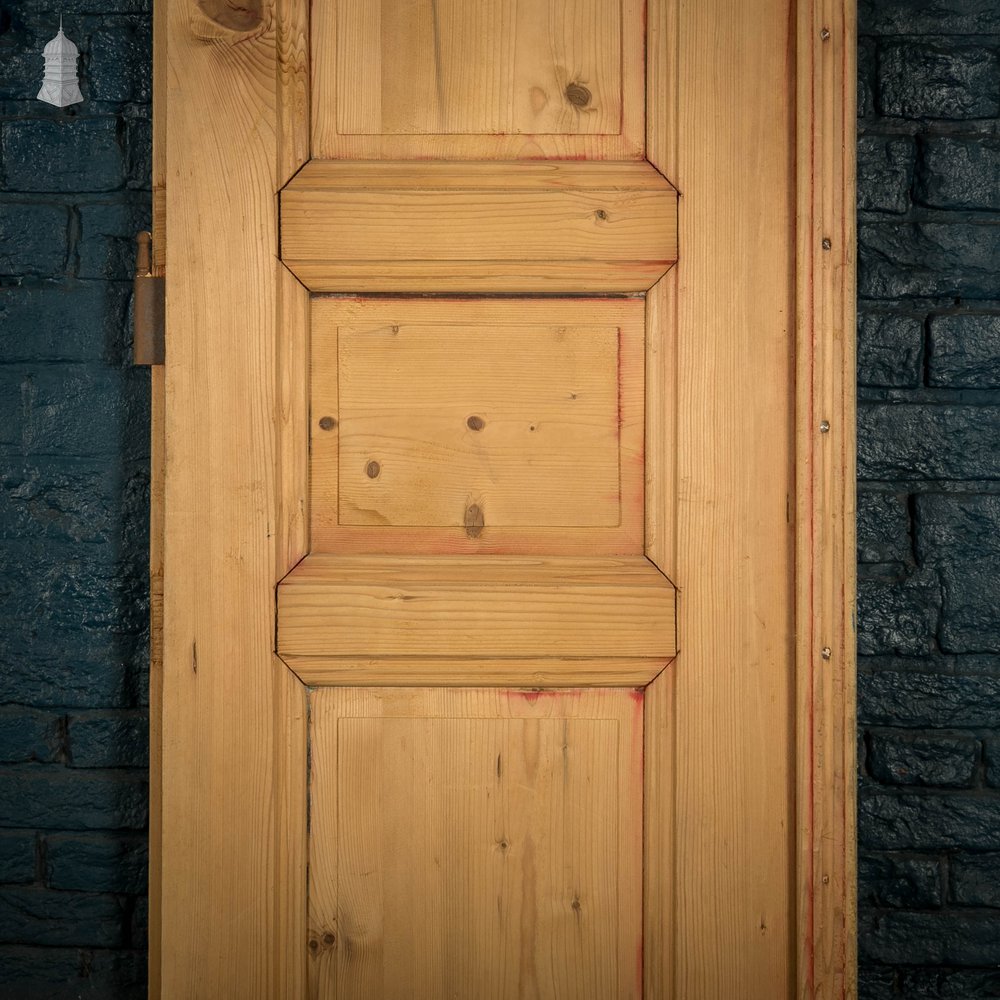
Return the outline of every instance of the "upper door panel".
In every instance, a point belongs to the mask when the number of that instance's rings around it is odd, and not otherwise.
[[[541,158],[636,159],[644,157],[644,33],[642,0],[410,0],[323,0],[314,6],[313,43],[313,148],[316,158],[415,158],[492,159]]]

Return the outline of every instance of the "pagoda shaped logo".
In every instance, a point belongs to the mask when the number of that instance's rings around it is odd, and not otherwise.
[[[77,46],[63,34],[61,17],[58,34],[44,46],[44,74],[42,86],[36,98],[57,107],[65,107],[83,101],[77,77],[77,61],[79,53]]]

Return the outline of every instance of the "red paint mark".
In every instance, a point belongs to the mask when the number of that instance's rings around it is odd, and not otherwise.
[[[508,699],[516,698],[533,704],[541,698],[553,699],[562,698],[580,698],[583,693],[583,689],[508,689],[503,692]]]
[[[640,688],[637,688],[629,691],[628,695],[637,705],[642,706],[644,705],[644,689]]]
[[[617,402],[618,430],[619,442],[621,435],[621,431],[623,424],[623,408],[624,378],[622,352],[622,332],[621,327],[617,327],[617,387],[618,391]]]
[[[588,154],[582,153],[580,154],[568,154],[555,158],[547,156],[543,154],[523,156],[519,158],[523,160],[554,162],[571,161],[588,161],[592,158]]]

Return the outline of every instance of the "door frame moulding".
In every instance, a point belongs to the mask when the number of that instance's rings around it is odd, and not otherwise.
[[[645,917],[645,986],[649,997],[774,994],[831,1000],[856,996],[854,882],[854,479],[853,312],[854,0],[760,0],[752,18],[723,0],[647,0],[647,159],[680,190],[680,262],[647,294],[647,385],[670,404],[647,416],[646,555],[679,587],[679,656],[646,686],[645,885],[659,902]],[[232,14],[221,0],[157,0],[154,10],[154,227],[157,263],[169,272],[167,366],[154,376],[153,467],[151,714],[152,719],[150,997],[305,996],[306,925],[295,887],[305,883],[305,687],[272,649],[276,585],[308,552],[308,293],[277,260],[277,193],[310,157],[309,14],[307,0],[279,0],[264,13]],[[794,377],[774,462],[785,456],[789,490],[787,594],[795,620],[785,643],[772,646],[734,621],[755,611],[753,587],[717,630],[744,638],[711,691],[718,741],[699,745],[695,768],[679,753],[691,706],[688,640],[709,612],[686,587],[689,532],[723,533],[725,503],[746,501],[725,479],[691,483],[692,442],[678,399],[679,380],[693,376],[686,399],[709,391],[708,366],[691,368],[707,334],[718,349],[739,341],[699,312],[696,278],[716,280],[717,270],[684,241],[705,206],[691,182],[695,136],[725,157],[728,125],[711,93],[729,44],[736,90],[773,102],[767,87],[738,76],[756,65],[784,71],[792,156],[787,194],[795,275],[785,280],[795,318]],[[734,750],[758,767],[772,735],[796,753],[785,795],[787,892],[780,898],[758,877],[748,845],[772,828],[708,776],[735,766]],[[685,810],[696,787],[713,797],[718,834],[741,830],[732,854],[750,865],[694,892],[698,855],[712,862],[715,832]],[[752,723],[776,720],[750,698],[762,661],[789,653],[765,680],[776,690],[785,683],[791,720],[785,731],[757,736]],[[741,204],[734,173],[726,201],[747,228],[759,223],[752,206]],[[730,256],[747,282],[762,272],[743,242]],[[214,552],[220,568],[193,585],[192,564]],[[154,601],[159,560],[163,559],[165,619]],[[719,435],[755,420],[726,411]],[[224,292],[222,277],[244,274],[240,291]],[[351,674],[331,670],[328,683],[351,684]],[[232,742],[253,733],[252,753]],[[559,682],[537,668],[538,686]],[[693,49],[719,48],[699,63]],[[754,393],[737,391],[740,404],[750,407]],[[164,250],[167,219],[174,243]]]

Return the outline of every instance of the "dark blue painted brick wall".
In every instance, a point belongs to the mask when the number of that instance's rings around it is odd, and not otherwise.
[[[148,224],[150,196],[150,18],[147,0],[0,0],[0,998],[144,997],[147,857],[146,570],[148,475],[148,375],[131,367],[128,316],[133,235]],[[60,12],[67,35],[79,45],[84,103],[62,111],[37,102],[44,43],[56,32]]]
[[[149,9],[142,0],[2,0],[0,21],[0,601],[0,997],[132,997],[143,995],[146,855],[145,572],[148,402],[145,375],[130,368],[127,324],[131,236],[149,220]],[[1000,996],[1000,313],[1000,7],[995,0],[861,0],[859,107],[859,475],[859,620],[861,996],[868,999],[967,1000]],[[36,103],[41,47],[54,31],[59,9],[80,49],[85,104],[61,112]]]
[[[995,0],[861,0],[859,63],[859,561],[860,951],[862,1000],[972,1000],[1000,996],[1000,4]]]

